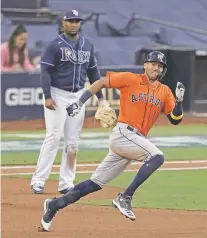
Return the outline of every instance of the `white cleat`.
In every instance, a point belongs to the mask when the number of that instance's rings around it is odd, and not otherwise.
[[[53,219],[57,211],[56,209],[51,209],[50,205],[50,201],[51,203],[52,199],[46,199],[44,202],[44,214],[41,220],[42,229],[45,231],[49,231],[50,228],[52,223],[52,219]]]
[[[36,184],[31,185],[32,190],[34,194],[43,194],[44,192],[44,186],[40,184],[36,183]]]
[[[43,219],[42,217],[41,222],[41,226],[44,232],[45,231],[49,231],[50,226],[51,228],[51,223],[46,223]]]
[[[132,220],[132,221],[136,220],[136,217],[132,210],[131,203],[132,197],[128,196],[125,196],[121,194],[119,194],[117,198],[113,200],[112,205],[118,209],[119,209],[120,212],[126,217]]]

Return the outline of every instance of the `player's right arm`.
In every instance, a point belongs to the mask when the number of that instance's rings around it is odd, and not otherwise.
[[[122,72],[118,73],[112,72],[111,73],[107,73],[107,77],[103,77],[99,80],[94,82],[89,89],[84,92],[80,98],[79,101],[71,105],[67,108],[67,111],[69,115],[74,115],[78,113],[85,102],[95,94],[103,88],[119,88],[117,89],[123,88],[129,86],[129,80],[128,78],[129,76],[127,72]]]
[[[43,53],[43,54],[41,57],[40,66],[41,64],[41,72],[40,74],[41,84],[43,91],[45,99],[45,107],[51,110],[55,110],[56,105],[54,100],[52,99],[51,94],[50,88],[51,86],[51,76],[53,72],[54,68],[56,64],[56,50],[55,46],[53,42],[51,42],[47,47]]]
[[[103,88],[120,88],[127,87],[129,83],[127,79],[128,75],[129,74],[125,72],[117,73],[111,72],[106,74],[108,75],[105,77],[103,77],[99,80],[94,82],[88,90],[86,90],[80,98],[80,102],[83,104],[91,97]]]

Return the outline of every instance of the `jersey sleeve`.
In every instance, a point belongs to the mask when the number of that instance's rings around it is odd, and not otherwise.
[[[57,53],[56,53],[57,51],[54,43],[52,41],[46,48],[43,53],[41,57],[41,61],[40,62],[41,64],[45,64],[49,65],[53,67],[57,64]]]
[[[167,115],[174,109],[176,100],[175,99],[174,95],[173,94],[169,88],[167,86],[166,95],[166,99],[164,105],[164,111],[165,115]]]
[[[108,87],[111,88],[118,88],[116,89],[127,87],[129,86],[131,81],[130,78],[130,73],[126,72],[107,72],[106,75],[109,79],[109,83]]]
[[[97,67],[97,60],[95,54],[94,46],[92,45],[91,53],[90,58],[88,69],[91,69]]]

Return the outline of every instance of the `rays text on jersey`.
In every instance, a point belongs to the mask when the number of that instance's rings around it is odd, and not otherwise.
[[[61,61],[70,61],[75,64],[77,63],[77,54],[78,56],[78,64],[83,64],[87,62],[89,62],[90,58],[90,53],[91,55],[90,51],[82,51],[78,50],[78,52],[67,47],[63,47],[65,48],[60,48],[62,55]]]

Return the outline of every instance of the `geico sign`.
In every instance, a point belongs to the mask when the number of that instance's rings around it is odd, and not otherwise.
[[[40,87],[38,88],[10,88],[5,91],[5,104],[8,106],[27,105],[41,105],[43,104],[42,97],[42,88]]]

